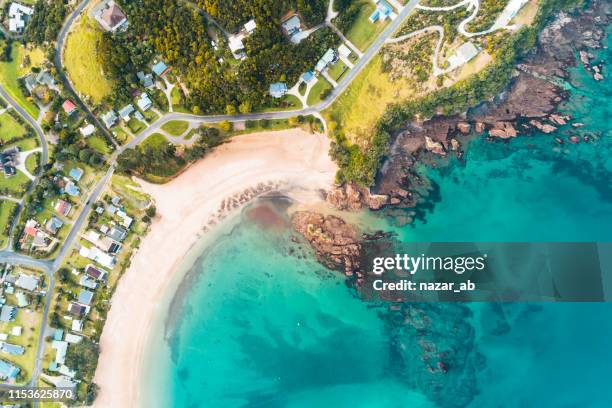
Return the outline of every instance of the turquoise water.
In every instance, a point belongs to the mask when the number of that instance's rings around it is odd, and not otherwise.
[[[155,334],[164,340],[151,357],[151,376],[144,385],[151,393],[147,407],[443,407],[612,407],[612,390],[608,384],[612,357],[612,304],[428,304],[391,310],[385,305],[372,305],[361,301],[340,276],[318,265],[308,247],[292,242],[283,202],[263,200],[244,212],[237,223],[218,234],[198,259],[175,298],[166,327]],[[421,169],[436,187],[422,207],[422,217],[411,226],[395,228],[403,241],[612,241],[612,129],[611,118],[612,80],[597,84],[578,67],[572,74],[572,97],[562,109],[586,125],[582,129],[567,127],[552,135],[536,135],[501,143],[472,141],[464,162],[456,161],[437,169]],[[590,142],[558,145],[554,137],[565,139],[574,134],[589,135]],[[604,50],[599,57],[610,62],[610,50]],[[448,372],[442,373],[440,362]]]

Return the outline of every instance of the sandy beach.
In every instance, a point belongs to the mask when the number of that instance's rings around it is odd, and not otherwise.
[[[119,282],[101,339],[101,354],[94,381],[101,389],[93,407],[137,407],[139,403],[139,379],[143,352],[152,324],[156,317],[166,312],[160,305],[180,264],[189,250],[207,230],[219,220],[262,192],[279,187],[295,189],[304,200],[313,200],[318,190],[330,188],[337,168],[328,155],[329,141],[325,135],[314,135],[298,129],[260,133],[236,137],[230,142],[220,147],[168,184],[160,186],[142,182],[144,191],[153,197],[158,213],[147,236],[143,239],[130,267]]]

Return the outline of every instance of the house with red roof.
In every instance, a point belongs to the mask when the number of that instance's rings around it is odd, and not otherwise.
[[[68,100],[65,100],[62,106],[62,107],[66,114],[70,115],[74,113],[77,109],[75,105],[72,101]]]

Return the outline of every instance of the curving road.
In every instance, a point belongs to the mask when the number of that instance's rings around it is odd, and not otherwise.
[[[117,156],[126,149],[132,148],[160,129],[163,124],[173,120],[184,120],[194,123],[214,123],[226,120],[233,122],[239,121],[265,119],[284,119],[300,115],[311,115],[320,116],[320,112],[327,108],[342,94],[361,71],[381,49],[387,39],[391,37],[408,14],[418,5],[419,0],[411,0],[381,34],[348,72],[331,92],[327,99],[312,107],[290,111],[244,114],[232,116],[228,115],[194,115],[173,112],[165,115],[124,146],[118,146],[108,130],[100,122],[76,91],[62,65],[64,45],[73,23],[89,4],[91,0],[83,0],[68,17],[60,31],[56,43],[54,61],[58,74],[65,88],[71,91],[78,106],[86,112],[89,119],[113,144],[116,150],[109,160],[110,165],[106,173],[93,189],[86,203],[72,227],[56,258],[52,260],[37,260],[8,250],[0,251],[0,262],[30,266],[45,271],[49,280],[49,284],[43,314],[43,324],[46,324],[55,283],[53,273],[60,265],[71,249],[89,215],[90,211],[114,173]],[[48,149],[44,134],[36,121],[32,118],[0,87],[0,93],[33,127],[41,139],[43,146],[43,161],[46,165],[48,159]],[[39,335],[36,362],[30,385],[35,385],[42,369],[42,359],[44,351],[44,337],[46,333],[44,326]],[[7,387],[0,385],[0,389]],[[34,405],[39,405],[35,400]]]

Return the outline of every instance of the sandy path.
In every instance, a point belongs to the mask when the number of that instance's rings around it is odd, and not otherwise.
[[[282,183],[308,190],[327,189],[333,181],[336,165],[328,158],[329,140],[323,135],[313,135],[298,129],[284,131],[261,133],[237,137],[232,142],[218,148],[175,180],[165,185],[142,183],[144,190],[154,198],[158,214],[149,233],[143,241],[130,267],[119,282],[101,339],[101,354],[94,381],[102,388],[93,407],[105,408],[110,407],[125,408],[137,406],[141,358],[148,333],[156,314],[165,312],[155,305],[161,301],[166,286],[172,281],[172,276],[188,251],[202,233],[203,227],[220,215],[219,208],[233,207],[246,190],[252,196],[257,184]],[[233,196],[236,200],[226,199]]]

